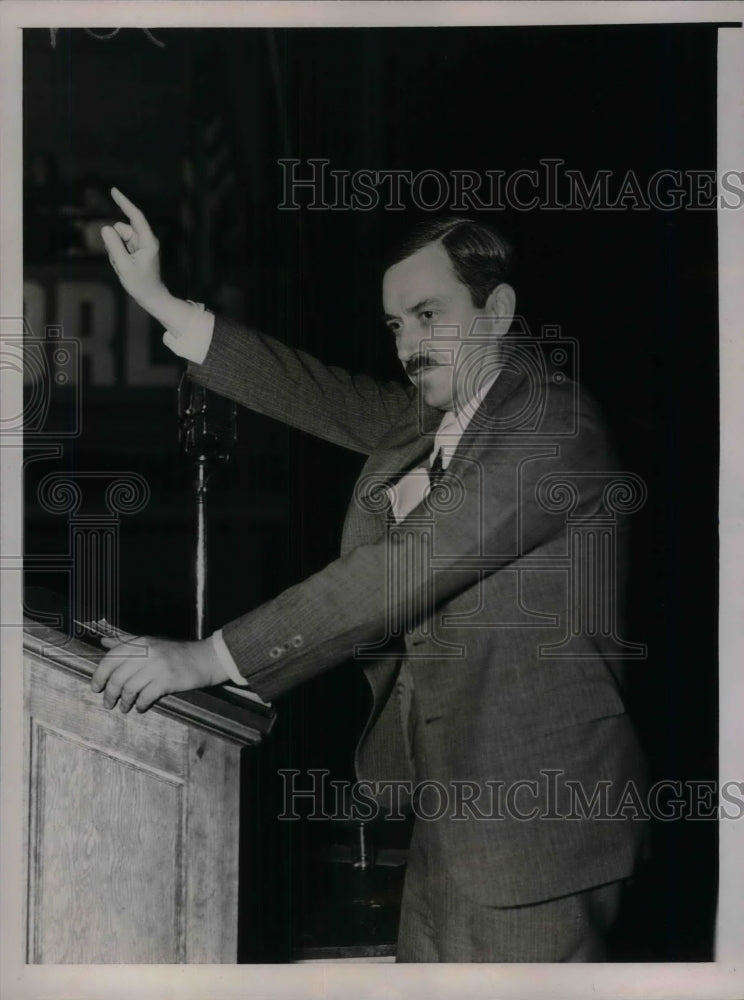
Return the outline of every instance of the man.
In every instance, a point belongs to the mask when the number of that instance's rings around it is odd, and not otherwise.
[[[325,366],[306,354],[172,297],[159,280],[157,241],[139,210],[114,188],[113,197],[130,220],[102,230],[109,255],[125,289],[167,329],[164,342],[188,361],[191,377],[247,406],[368,456],[344,525],[341,557],[323,570],[225,626],[206,641],[187,643],[148,638],[145,664],[114,641],[91,681],[109,708],[146,710],[162,694],[228,681],[246,683],[269,702],[313,675],[356,657],[364,668],[374,694],[373,709],[354,758],[358,777],[378,782],[380,796],[396,782],[419,792],[399,929],[397,961],[596,961],[604,957],[604,937],[618,909],[622,882],[633,872],[642,827],[615,808],[628,781],[642,782],[643,760],[620,695],[616,629],[605,627],[616,602],[615,577],[577,588],[567,541],[566,514],[581,527],[600,517],[612,568],[621,549],[622,525],[607,535],[607,486],[615,470],[596,406],[574,382],[542,363],[534,345],[509,336],[516,296],[508,282],[510,247],[497,233],[464,219],[434,221],[413,234],[383,275],[383,306],[398,356],[412,385],[384,384]],[[577,788],[582,802],[605,793],[605,819],[590,818],[574,808]],[[574,627],[596,606],[605,625]]]

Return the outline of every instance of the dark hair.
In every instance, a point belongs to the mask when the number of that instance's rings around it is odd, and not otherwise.
[[[439,242],[446,250],[458,279],[469,289],[474,307],[480,308],[484,306],[490,293],[501,283],[509,279],[513,254],[513,248],[507,239],[495,229],[462,217],[444,217],[419,223],[400,241],[388,260],[387,267],[400,262],[430,244]]]

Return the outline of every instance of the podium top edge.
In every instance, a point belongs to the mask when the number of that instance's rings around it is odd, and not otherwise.
[[[217,687],[163,696],[149,711],[168,715],[241,745],[256,745],[270,732],[276,714],[255,709],[248,703],[244,706],[234,702]],[[23,627],[23,653],[30,654],[86,681],[91,678],[98,664],[105,654],[104,649],[66,635],[54,628],[24,616]]]

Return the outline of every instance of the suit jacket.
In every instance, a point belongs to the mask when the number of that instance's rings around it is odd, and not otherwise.
[[[505,366],[462,437],[438,488],[399,525],[393,524],[384,486],[427,458],[441,417],[412,388],[351,375],[219,316],[205,363],[189,365],[189,376],[241,404],[367,456],[345,519],[340,557],[309,578],[223,627],[223,636],[243,676],[268,701],[322,671],[356,658],[372,687],[373,705],[354,758],[358,777],[375,781],[412,779],[441,783],[449,797],[445,814],[431,823],[433,849],[466,894],[485,904],[515,906],[578,891],[630,875],[643,837],[643,824],[624,818],[568,818],[579,786],[587,801],[599,788],[610,816],[631,780],[643,792],[644,760],[624,707],[617,639],[625,529],[623,519],[607,509],[606,485],[615,466],[597,406],[579,386],[541,363],[535,346],[516,341],[507,349]],[[413,677],[418,725],[416,772],[411,771],[393,689],[404,656]],[[576,594],[577,577],[571,573],[567,514],[578,533],[571,544],[587,546],[595,581]],[[590,607],[617,611],[615,627],[576,627],[577,616],[590,614]],[[595,573],[599,551],[612,578],[602,582]]]

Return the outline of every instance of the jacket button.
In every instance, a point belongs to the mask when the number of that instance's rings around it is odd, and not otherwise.
[[[303,637],[300,635],[296,635],[292,640],[292,644],[296,649],[303,645]]]
[[[276,646],[271,649],[269,654],[271,658],[277,658],[282,655],[282,648]]]
[[[291,643],[288,641],[283,644],[282,649],[283,652],[288,652],[292,647]]]

